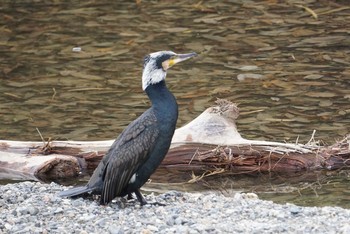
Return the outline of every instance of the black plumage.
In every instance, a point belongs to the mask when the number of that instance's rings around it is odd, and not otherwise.
[[[134,192],[141,205],[147,204],[139,190],[149,178],[159,165],[165,156],[170,146],[171,140],[174,133],[178,114],[178,107],[175,98],[167,88],[165,82],[166,70],[177,63],[188,59],[196,55],[195,53],[185,54],[176,54],[170,51],[160,51],[146,56],[144,60],[144,68],[142,77],[143,87],[152,103],[151,107],[139,117],[131,123],[119,136],[112,145],[95,170],[86,186],[74,188],[60,193],[59,196],[72,197],[83,196],[87,194],[94,194],[101,195],[100,200],[100,204],[107,204],[116,197],[121,197],[126,195],[130,196]]]

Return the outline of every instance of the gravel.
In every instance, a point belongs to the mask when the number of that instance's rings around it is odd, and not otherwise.
[[[70,199],[57,197],[57,193],[68,188],[54,183],[46,184],[35,182],[22,182],[0,186],[0,233],[109,233],[113,234],[134,233],[264,233],[350,233],[350,210],[337,207],[303,207],[290,204],[276,204],[272,202],[258,199],[256,194],[235,193],[230,196],[224,196],[219,193],[210,192],[204,193],[188,193],[171,191],[158,195],[150,194],[145,196],[147,201],[165,204],[165,206],[153,205],[148,204],[142,207],[134,200],[116,199],[110,204],[106,206],[100,206],[97,201],[89,199]]]

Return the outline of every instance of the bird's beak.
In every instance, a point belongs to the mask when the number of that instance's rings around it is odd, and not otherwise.
[[[197,53],[193,52],[192,53],[184,54],[177,54],[173,56],[169,59],[163,62],[162,65],[164,70],[166,70],[173,66],[174,65],[180,62],[184,61],[193,57],[197,56]]]

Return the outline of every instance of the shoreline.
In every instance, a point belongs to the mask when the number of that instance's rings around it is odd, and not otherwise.
[[[22,182],[0,186],[0,232],[7,233],[108,233],[116,234],[129,233],[280,233],[285,232],[292,233],[350,233],[350,225],[348,221],[350,217],[350,210],[338,207],[304,207],[291,204],[277,204],[270,201],[261,200],[254,194],[237,193],[227,196],[214,192],[194,193],[171,191],[158,195],[150,194],[144,196],[149,203],[157,201],[166,206],[148,205],[141,207],[136,200],[128,201],[124,199],[116,199],[108,205],[100,206],[97,201],[89,199],[71,199],[58,197],[57,193],[68,188],[54,183],[48,184],[37,182]]]

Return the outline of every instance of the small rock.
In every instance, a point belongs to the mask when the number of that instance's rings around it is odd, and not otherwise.
[[[29,214],[33,215],[37,215],[39,213],[39,209],[36,207],[30,207],[28,208]]]
[[[12,229],[13,225],[9,224],[10,223],[5,223],[4,225],[5,229],[10,230]]]
[[[291,206],[293,207],[289,207],[291,208],[289,209],[291,213],[291,214],[295,215],[300,213],[301,211],[300,207],[295,206]]]
[[[64,210],[60,207],[56,208],[58,209],[55,209],[53,213],[55,214],[62,213],[63,213]]]
[[[41,193],[45,192],[46,190],[47,192],[47,188],[45,187],[39,187],[38,191]]]
[[[151,231],[152,232],[158,232],[159,230],[156,226],[152,225],[147,225],[147,229]]]
[[[102,219],[98,219],[95,223],[97,225],[101,227],[104,227],[105,226],[108,219],[109,218],[100,218]]]
[[[114,225],[112,225],[108,227],[108,233],[111,234],[122,234],[124,233],[122,229],[120,228],[122,227],[118,227]]]

